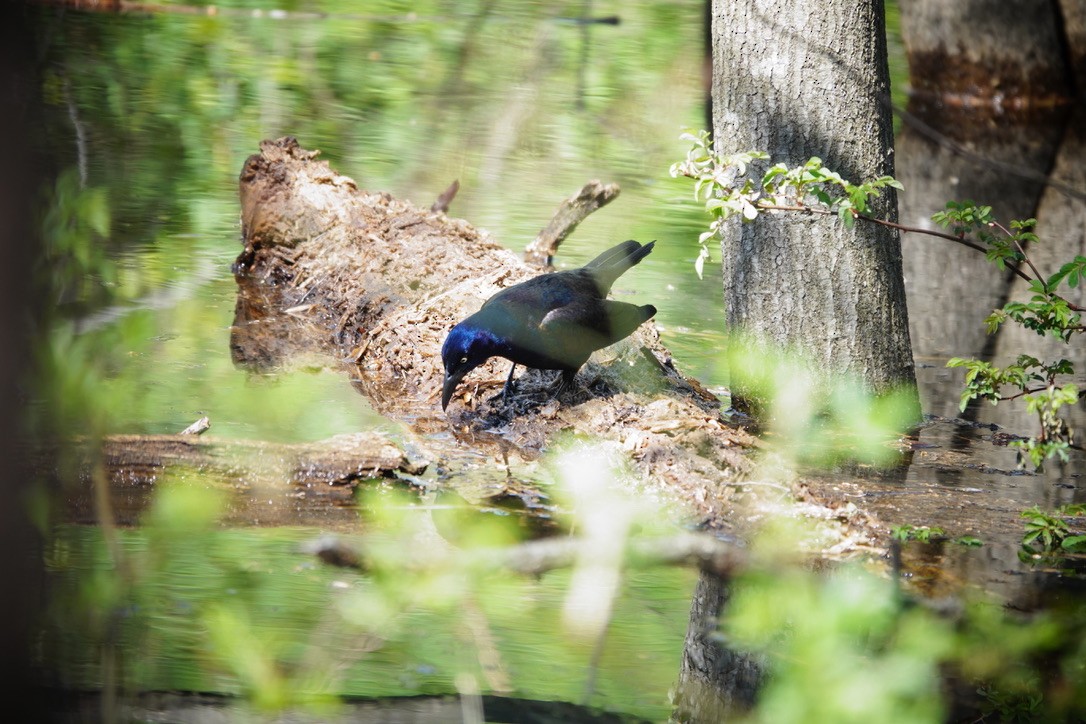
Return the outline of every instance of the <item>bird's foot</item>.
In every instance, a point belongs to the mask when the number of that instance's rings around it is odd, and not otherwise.
[[[508,404],[511,397],[515,391],[516,387],[513,377],[517,364],[513,364],[508,375],[501,392],[488,400],[491,404],[500,398],[503,404]]]
[[[560,378],[554,392],[554,397],[558,397],[570,390],[574,387],[574,382],[576,375],[576,371],[562,370]]]

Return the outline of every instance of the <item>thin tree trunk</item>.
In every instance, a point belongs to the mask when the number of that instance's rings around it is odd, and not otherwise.
[[[713,11],[714,72],[713,76],[714,134],[717,151],[724,153],[749,150],[768,151],[773,161],[798,165],[814,155],[854,183],[894,173],[892,128],[882,0],[830,0],[817,5],[759,0],[742,3],[716,0]],[[723,284],[728,325],[765,341],[787,345],[803,352],[818,369],[855,374],[876,392],[914,382],[898,233],[885,227],[858,222],[851,230],[833,217],[766,214],[752,224],[729,223],[722,234]],[[896,220],[896,196],[890,188],[874,203],[873,216]]]

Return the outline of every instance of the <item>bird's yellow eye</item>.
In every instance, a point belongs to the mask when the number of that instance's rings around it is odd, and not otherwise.
[[[463,357],[461,357],[459,361],[459,364],[465,364],[468,360],[469,359],[465,356]]]

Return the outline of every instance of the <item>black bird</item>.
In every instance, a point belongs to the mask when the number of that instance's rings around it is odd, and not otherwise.
[[[571,384],[577,372],[593,352],[625,338],[657,312],[653,305],[639,306],[606,298],[615,280],[651,252],[655,241],[643,245],[634,240],[628,240],[604,252],[582,268],[544,274],[502,290],[486,301],[480,310],[452,328],[444,343],[441,353],[445,369],[441,408],[445,410],[457,386],[466,374],[493,356],[500,356],[514,362],[503,392],[508,392],[516,366],[563,371],[559,393]]]

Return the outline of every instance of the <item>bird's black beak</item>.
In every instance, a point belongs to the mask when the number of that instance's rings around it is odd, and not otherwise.
[[[461,371],[454,371],[446,374],[444,380],[442,392],[442,410],[445,411],[454,393],[456,388],[467,372],[466,369]]]

